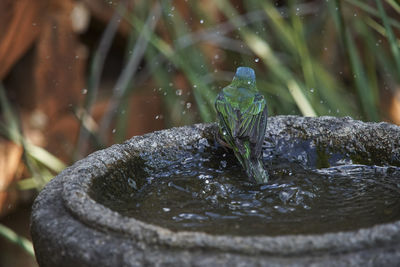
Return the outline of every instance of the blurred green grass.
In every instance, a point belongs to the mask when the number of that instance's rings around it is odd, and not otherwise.
[[[216,94],[227,82],[227,76],[231,76],[236,68],[242,64],[256,69],[258,87],[268,100],[269,114],[297,114],[307,116],[333,115],[338,116],[349,116],[368,121],[381,121],[385,116],[380,97],[382,88],[387,84],[397,84],[400,77],[398,48],[399,42],[393,28],[399,29],[399,22],[393,17],[389,17],[385,10],[389,10],[391,14],[399,15],[399,4],[394,1],[385,1],[385,9],[380,1],[289,1],[286,6],[282,0],[279,7],[268,1],[244,1],[235,6],[228,0],[213,1],[214,7],[221,16],[210,15],[204,7],[197,3],[190,2],[185,4],[186,12],[190,14],[190,19],[168,1],[142,3],[140,7],[130,12],[119,9],[124,18],[132,24],[131,40],[139,40],[140,35],[146,36],[149,43],[142,55],[146,67],[139,72],[155,79],[167,111],[164,115],[169,127],[203,121],[214,121],[215,115],[213,104]],[[183,74],[187,82],[187,86],[193,96],[194,104],[186,105],[189,100],[177,92],[173,84],[173,77],[179,73]],[[161,15],[157,19],[162,29],[148,31],[145,21],[155,17],[151,12],[157,5],[161,5]],[[143,85],[133,82],[126,85],[123,90],[132,91]],[[129,118],[117,118],[122,126],[129,122]],[[135,50],[137,42],[131,41],[128,50]],[[215,55],[210,55],[209,47],[216,51]],[[130,73],[139,73],[136,69]]]
[[[380,0],[366,1],[350,0],[302,1],[279,1],[275,2],[254,0],[242,1],[215,0],[205,4],[200,1],[136,1],[134,9],[127,9],[125,0],[115,7],[115,13],[99,42],[98,49],[93,52],[91,67],[88,72],[88,90],[84,104],[76,110],[77,117],[81,122],[81,131],[79,141],[76,146],[77,154],[82,156],[81,145],[90,140],[97,150],[108,143],[110,124],[116,125],[113,142],[122,142],[126,135],[126,127],[130,118],[121,110],[126,110],[129,104],[126,100],[131,93],[142,88],[145,83],[154,82],[164,104],[164,119],[167,127],[203,122],[215,121],[214,101],[217,94],[231,79],[237,66],[249,66],[256,70],[258,89],[267,98],[269,115],[294,114],[309,116],[349,116],[367,121],[380,121],[387,118],[385,107],[381,98],[383,90],[395,91],[400,81],[400,58],[398,33],[400,29],[400,4],[394,0]],[[56,173],[65,166],[46,151],[30,144],[24,138],[18,127],[19,122],[5,96],[4,91],[0,86],[0,97],[4,122],[0,125],[1,135],[25,147],[25,162],[33,177],[20,182],[21,189],[40,188]],[[93,126],[92,107],[96,101],[104,63],[116,33],[119,19],[126,20],[132,27],[126,46],[124,67],[111,93],[109,106],[99,125]],[[182,75],[186,88],[177,88],[174,83],[176,75]]]

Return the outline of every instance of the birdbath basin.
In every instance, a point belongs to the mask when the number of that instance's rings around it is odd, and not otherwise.
[[[312,264],[325,265],[400,265],[400,152],[400,127],[385,123],[366,123],[348,118],[279,116],[269,118],[263,150],[263,160],[270,174],[270,183],[262,185],[250,184],[231,152],[213,142],[217,124],[202,124],[170,129],[136,137],[92,154],[64,170],[43,189],[35,201],[31,219],[31,234],[39,266],[133,266],[148,265],[195,266],[282,264],[299,266]]]

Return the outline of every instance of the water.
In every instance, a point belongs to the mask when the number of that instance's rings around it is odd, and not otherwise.
[[[211,148],[205,143],[202,148],[192,155],[175,162],[171,162],[169,166],[144,177],[143,181],[133,184],[133,180],[140,180],[139,177],[120,177],[119,186],[110,186],[105,183],[100,188],[108,192],[92,194],[96,201],[124,215],[173,230],[200,231],[212,234],[251,235],[268,235],[272,236],[292,234],[314,234],[353,230],[400,219],[400,168],[357,165],[345,165],[320,169],[305,168],[297,164],[277,162],[268,167],[271,180],[267,185],[255,185],[247,182],[247,177],[230,153],[221,149]],[[94,192],[97,186],[93,186]]]

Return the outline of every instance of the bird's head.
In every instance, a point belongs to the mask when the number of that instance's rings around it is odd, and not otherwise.
[[[236,71],[236,73],[233,80],[234,83],[241,86],[244,86],[250,89],[250,88],[255,87],[256,82],[255,73],[253,69],[248,67],[238,67]]]

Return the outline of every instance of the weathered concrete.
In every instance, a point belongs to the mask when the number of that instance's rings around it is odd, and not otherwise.
[[[174,232],[170,230],[125,217],[95,202],[88,192],[93,179],[110,179],[117,173],[129,172],[136,174],[142,171],[141,163],[150,168],[157,168],[166,165],[166,159],[185,157],[192,146],[205,138],[212,142],[216,124],[199,124],[197,125],[171,129],[133,138],[123,143],[92,154],[63,171],[48,184],[35,200],[31,221],[31,231],[36,255],[40,266],[139,266],[143,265],[200,266],[230,265],[235,266],[282,265],[307,266],[312,264],[331,266],[358,265],[395,266],[400,264],[400,221],[350,232],[328,233],[320,235],[293,235],[273,237],[263,236],[254,237],[217,236],[196,232]],[[290,116],[278,116],[269,119],[264,155],[268,159],[278,158],[293,161],[303,161],[312,165],[313,158],[307,156],[291,158],[290,150],[298,150],[308,146],[306,150],[311,148],[327,150],[346,154],[353,162],[400,166],[400,127],[384,123],[365,123],[347,118],[335,118],[331,117],[309,118]]]

